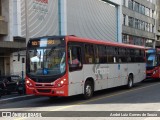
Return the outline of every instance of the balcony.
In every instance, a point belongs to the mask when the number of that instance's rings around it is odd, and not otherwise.
[[[0,16],[0,35],[7,35],[8,33],[8,23],[4,21],[4,17],[2,16]]]

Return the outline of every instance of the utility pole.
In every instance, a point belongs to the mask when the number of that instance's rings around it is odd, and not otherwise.
[[[25,19],[26,33],[26,47],[27,45],[28,40],[29,42],[29,28],[28,27],[29,23],[28,18],[28,0],[25,0]]]

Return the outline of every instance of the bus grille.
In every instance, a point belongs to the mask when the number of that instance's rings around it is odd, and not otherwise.
[[[152,73],[147,73],[147,76],[150,77],[152,76]]]
[[[53,87],[55,85],[51,84],[35,84],[36,87],[45,87],[43,88],[48,87]]]
[[[37,89],[38,92],[43,93],[50,93],[51,91],[51,89]]]

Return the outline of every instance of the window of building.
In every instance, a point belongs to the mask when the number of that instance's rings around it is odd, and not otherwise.
[[[123,25],[127,25],[125,24],[126,22],[126,16],[127,15],[123,14]]]
[[[146,45],[144,43],[144,38],[135,36],[129,36],[129,39],[130,43],[129,44],[137,45],[142,46]]]
[[[129,21],[128,25],[131,27],[134,27],[134,18],[132,17],[128,17],[128,23]]]
[[[146,7],[145,10],[145,15],[149,16],[150,12],[149,14],[150,9]]]
[[[149,12],[150,12],[150,17],[153,17],[152,13],[153,15],[153,10],[151,8]]]
[[[2,7],[1,0],[0,1],[0,17],[2,14]]]
[[[139,4],[139,13],[143,14],[142,13],[142,6],[143,5]]]
[[[152,19],[154,15],[154,10],[152,10]]]
[[[147,39],[146,41],[146,45],[144,46],[149,47],[153,47],[153,40]]]
[[[130,35],[129,38],[129,44],[134,44],[133,41],[133,36]]]
[[[123,0],[123,4],[125,7],[126,3],[126,0]]]
[[[139,12],[139,3],[135,2],[134,10],[137,12]]]
[[[154,34],[154,25],[152,23],[152,31]]]
[[[149,25],[146,21],[145,26],[145,31],[149,31]]]
[[[141,20],[138,20],[138,29],[141,29]]]
[[[122,36],[122,42],[124,43],[128,43],[127,36],[128,35],[124,34]]]
[[[151,33],[152,31],[152,25],[151,23],[149,27],[151,27],[149,29]]]
[[[142,11],[142,14],[145,14],[145,6],[142,5],[142,9],[141,7]]]
[[[135,28],[138,29],[138,19],[135,19]]]
[[[141,30],[145,30],[145,22],[143,21],[141,21]]]
[[[145,31],[149,30],[148,29],[148,23],[146,21],[145,26]]]
[[[128,8],[132,10],[133,10],[133,2],[134,4],[133,0],[129,0],[128,3]]]
[[[133,37],[133,43],[134,45],[138,45],[138,37]]]
[[[148,27],[147,31],[150,32],[150,23],[148,23]]]
[[[142,30],[142,20],[139,20],[139,29]]]

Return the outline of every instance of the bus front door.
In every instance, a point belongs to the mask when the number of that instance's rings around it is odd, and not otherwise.
[[[68,50],[68,56],[69,72],[69,88],[68,92],[69,96],[73,95],[82,94],[83,90],[83,85],[82,85],[84,77],[83,79],[83,72],[82,55],[81,46],[73,44],[71,45],[69,45]]]

